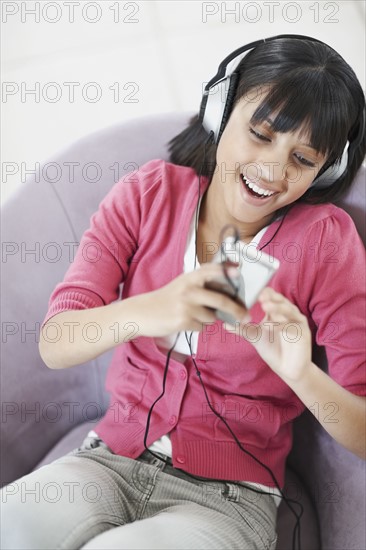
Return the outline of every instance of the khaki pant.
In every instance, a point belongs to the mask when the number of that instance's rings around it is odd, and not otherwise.
[[[217,480],[193,479],[186,473],[145,452],[136,460],[116,455],[99,439],[92,441],[88,437],[80,448],[3,488],[1,492],[2,526],[1,550],[20,549],[48,550],[57,549],[203,549],[274,550],[276,545],[275,529],[277,509],[273,496],[254,493],[243,484]]]

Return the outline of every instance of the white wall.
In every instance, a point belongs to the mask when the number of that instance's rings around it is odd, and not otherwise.
[[[53,155],[81,136],[116,122],[157,112],[198,109],[203,86],[215,73],[219,62],[234,49],[256,39],[282,33],[306,34],[321,39],[337,49],[354,69],[365,90],[365,1],[262,1],[248,2],[154,1],[73,1],[35,1],[1,2],[2,40],[2,173],[1,202],[4,203],[17,186],[24,184],[25,171],[33,169],[37,162],[51,161]],[[69,83],[75,83],[73,100]],[[101,95],[99,101],[93,101],[98,90]],[[26,92],[36,88],[36,95]]]

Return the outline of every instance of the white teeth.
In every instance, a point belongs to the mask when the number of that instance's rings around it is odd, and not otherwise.
[[[273,191],[265,190],[259,187],[253,183],[248,180],[243,176],[244,183],[251,189],[256,193],[265,196],[270,196],[274,194],[275,192]]]

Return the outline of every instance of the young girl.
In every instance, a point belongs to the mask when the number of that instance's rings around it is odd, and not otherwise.
[[[291,421],[316,402],[321,412],[329,401],[337,405],[337,422],[329,423],[320,415],[319,422],[341,444],[358,456],[365,456],[364,306],[364,249],[350,216],[332,204],[349,188],[365,156],[365,97],[356,76],[341,56],[325,44],[307,37],[273,37],[248,46],[239,60],[236,53],[225,61],[220,100],[212,107],[214,88],[207,91],[199,114],[170,144],[170,162],[152,160],[113,186],[91,219],[90,228],[84,233],[75,260],[51,296],[43,326],[50,320],[64,328],[74,322],[74,340],[68,341],[69,331],[62,331],[62,339],[51,345],[41,334],[40,353],[49,368],[66,368],[88,361],[115,346],[116,350],[106,379],[112,402],[104,417],[77,450],[19,480],[27,487],[56,483],[63,489],[57,501],[21,502],[20,492],[8,497],[3,509],[4,548],[72,548],[95,549],[127,548],[274,549],[276,545],[276,514],[284,481],[285,461],[291,447]],[[280,260],[280,268],[250,312],[237,300],[207,287],[223,275],[224,267],[212,259],[220,248],[226,226],[234,228],[242,241]],[[328,374],[312,362],[312,343],[327,347]],[[101,338],[92,345],[81,336],[85,323],[99,323]],[[102,252],[98,262],[89,263],[82,249],[96,241]],[[217,319],[217,309],[236,319],[232,325]],[[234,266],[224,271],[234,286],[239,270]],[[336,337],[329,338],[329,326],[337,328]],[[119,283],[123,283],[122,300],[118,300]]]

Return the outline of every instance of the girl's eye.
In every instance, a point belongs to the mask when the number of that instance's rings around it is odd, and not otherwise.
[[[267,137],[257,132],[252,128],[249,128],[250,133],[256,137],[258,139],[262,141],[270,142],[271,140]],[[300,155],[295,155],[299,162],[304,165],[310,167],[315,167],[314,163],[306,159]]]
[[[261,134],[258,133],[251,128],[249,128],[251,134],[255,136],[257,138],[263,141],[265,141],[270,142],[271,140],[265,136]]]
[[[313,162],[309,161],[300,155],[295,155],[299,162],[306,166],[311,167],[315,167],[315,164]]]

